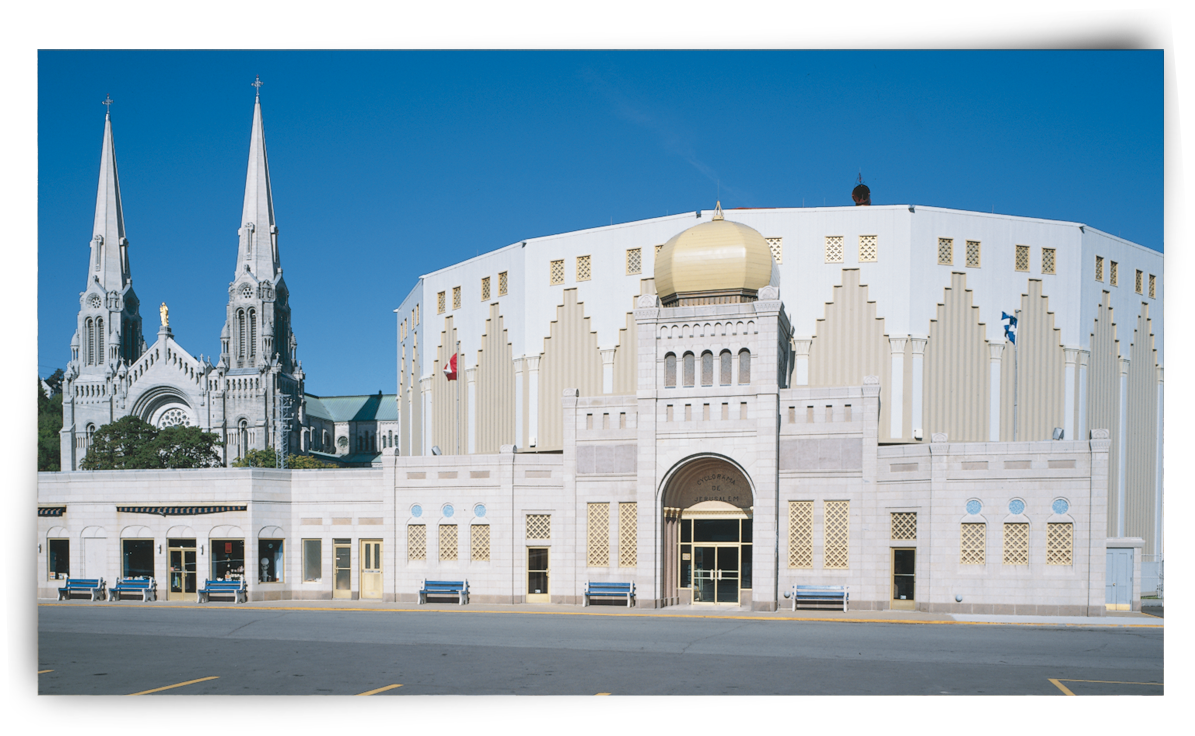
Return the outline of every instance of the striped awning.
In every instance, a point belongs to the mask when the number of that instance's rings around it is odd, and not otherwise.
[[[66,506],[57,506],[55,507],[38,507],[38,517],[62,517],[66,510]]]
[[[151,514],[163,516],[186,516],[217,513],[233,511],[243,511],[247,510],[247,505],[207,505],[203,506],[117,506],[117,512],[130,513]]]

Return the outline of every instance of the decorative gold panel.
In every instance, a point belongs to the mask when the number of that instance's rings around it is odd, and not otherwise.
[[[825,263],[843,263],[843,236],[826,236],[825,241]]]
[[[1056,272],[1055,260],[1056,252],[1054,248],[1042,248],[1042,274],[1055,274]]]
[[[1026,272],[1030,270],[1030,250],[1029,246],[1017,245],[1015,256],[1015,270]]]
[[[591,277],[591,257],[587,255],[577,257],[576,266],[576,281],[588,281]]]
[[[1007,565],[1028,565],[1029,531],[1029,525],[1025,523],[1005,523],[1003,539],[1003,563]]]
[[[508,292],[508,272],[499,272],[498,279],[499,296],[505,296]]]
[[[453,287],[453,310],[458,309],[462,306],[461,293],[461,286]]]
[[[426,561],[427,553],[426,525],[419,524],[417,525],[408,525],[407,533],[408,549],[408,561]]]
[[[789,501],[789,548],[788,567],[793,568],[801,568],[808,569],[813,567],[812,543],[813,539],[813,501]]]
[[[891,532],[891,540],[917,540],[917,516],[916,512],[894,512],[890,514]]]
[[[849,501],[824,501],[824,567],[828,569],[849,569]]]
[[[983,565],[986,561],[986,523],[962,523],[961,527],[960,540],[960,564],[971,565]]]
[[[876,262],[878,259],[878,235],[859,235],[859,262]]]
[[[551,538],[551,518],[550,514],[528,514],[526,517],[526,538],[529,540],[547,540]]]
[[[981,264],[981,245],[980,241],[968,240],[966,243],[966,267],[978,268]]]
[[[470,527],[471,543],[471,557],[472,561],[488,561],[490,558],[490,526],[487,524],[475,524]]]
[[[781,237],[774,237],[770,238],[765,238],[770,248],[773,258],[777,264],[782,264],[783,252],[783,245]]]
[[[550,262],[550,285],[559,285],[564,283],[564,259],[554,260]]]
[[[439,557],[440,561],[457,561],[458,557],[458,526],[454,524],[441,524],[439,527]]]
[[[1047,523],[1047,549],[1046,560],[1048,565],[1057,565],[1070,566],[1073,561],[1073,525],[1069,523]]]
[[[487,301],[491,298],[490,277],[485,277],[481,279],[481,301]]]
[[[938,265],[953,265],[953,238],[938,238]]]
[[[1097,281],[1104,281],[1104,258],[1101,256],[1096,256],[1095,273],[1095,277]]]
[[[442,291],[437,293],[437,313],[443,313],[446,308],[446,292]]]
[[[626,250],[626,273],[629,275],[642,273],[642,258],[641,249],[635,248]]]
[[[587,567],[609,567],[609,503],[587,503]]]
[[[619,567],[637,567],[637,502],[620,502],[619,507]]]

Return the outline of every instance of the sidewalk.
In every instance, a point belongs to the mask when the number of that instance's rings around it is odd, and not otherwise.
[[[753,611],[731,606],[672,606],[658,609],[636,608],[606,604],[589,606],[554,604],[470,604],[465,606],[449,603],[431,603],[417,606],[414,602],[392,602],[353,600],[298,600],[256,601],[240,604],[221,602],[198,604],[193,601],[165,601],[143,602],[137,600],[97,602],[78,600],[59,602],[41,598],[39,605],[64,605],[187,608],[216,608],[246,610],[332,611],[499,614],[595,616],[678,617],[818,622],[944,625],[1001,625],[1164,628],[1164,619],[1137,612],[1108,612],[1104,617],[1080,617],[927,613],[918,611],[880,611],[790,610],[786,608],[772,612]]]

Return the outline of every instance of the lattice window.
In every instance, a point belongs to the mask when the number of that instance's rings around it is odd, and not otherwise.
[[[1110,285],[1114,286],[1118,286],[1118,263],[1114,261],[1110,261],[1110,276],[1109,281]]]
[[[966,243],[966,267],[978,268],[981,264],[981,241],[969,240]]]
[[[1095,277],[1097,281],[1104,281],[1104,258],[1101,256],[1096,256],[1095,269]]]
[[[953,265],[953,238],[938,238],[938,265]]]
[[[1061,565],[1068,566],[1073,563],[1073,525],[1069,523],[1047,523],[1047,546],[1046,559],[1047,565]]]
[[[472,561],[489,561],[490,557],[490,526],[487,524],[475,524],[470,527],[471,543],[471,557]]]
[[[828,569],[849,569],[849,501],[824,501],[824,541],[823,566]]]
[[[446,308],[446,292],[442,291],[437,293],[437,313],[444,313]]]
[[[1052,248],[1042,248],[1042,274],[1056,274],[1055,263],[1056,250]]]
[[[499,296],[505,296],[508,292],[508,272],[499,272],[498,279],[498,292]]]
[[[454,524],[443,524],[439,526],[439,557],[440,561],[457,561],[458,557],[458,527]]]
[[[774,237],[770,238],[765,238],[770,248],[773,258],[777,264],[782,264],[783,252],[783,245],[781,237]]]
[[[427,554],[427,548],[426,525],[419,524],[417,525],[408,525],[407,533],[408,549],[408,561],[422,561],[426,560]]]
[[[843,247],[843,236],[826,236],[825,241],[825,263],[842,263],[844,250]]]
[[[487,301],[491,298],[490,277],[482,277],[481,284],[481,301]]]
[[[591,257],[587,255],[577,257],[576,264],[576,277],[577,281],[588,281],[591,277]]]
[[[894,512],[890,514],[891,534],[891,540],[917,540],[917,516],[916,512]]]
[[[971,565],[984,565],[986,561],[986,523],[962,523],[960,533],[960,564]]]
[[[640,248],[626,249],[626,273],[629,275],[642,273],[642,256]]]
[[[1138,269],[1135,273],[1135,289],[1136,293],[1141,294],[1143,293],[1143,272]]]
[[[859,254],[858,258],[859,262],[876,262],[878,259],[878,235],[860,235],[858,244],[859,248]]]
[[[1007,565],[1028,565],[1029,531],[1029,525],[1025,523],[1005,523],[1003,538],[1003,563]]]
[[[810,569],[813,565],[812,543],[813,539],[813,501],[789,501],[789,546],[788,567]]]
[[[1155,275],[1150,274],[1149,277],[1149,298],[1156,298],[1156,279]]]
[[[529,540],[547,540],[551,538],[551,519],[550,514],[528,514],[526,517],[526,538]]]
[[[1017,245],[1015,253],[1015,270],[1026,272],[1030,271],[1030,246]]]
[[[619,507],[619,567],[637,567],[637,502],[620,502]]]
[[[550,285],[559,285],[564,283],[564,259],[554,260],[550,262]]]
[[[587,567],[609,567],[609,503],[587,503]]]
[[[453,309],[455,310],[460,308],[462,304],[461,293],[461,288],[462,287],[458,286],[453,288],[453,295],[452,299],[453,303]]]

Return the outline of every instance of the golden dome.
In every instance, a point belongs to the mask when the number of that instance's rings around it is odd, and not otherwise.
[[[663,246],[656,260],[655,271],[655,285],[663,306],[741,302],[754,301],[758,290],[770,283],[773,263],[770,247],[764,237],[751,227],[723,219],[720,202],[712,220],[692,227],[676,235]]]

